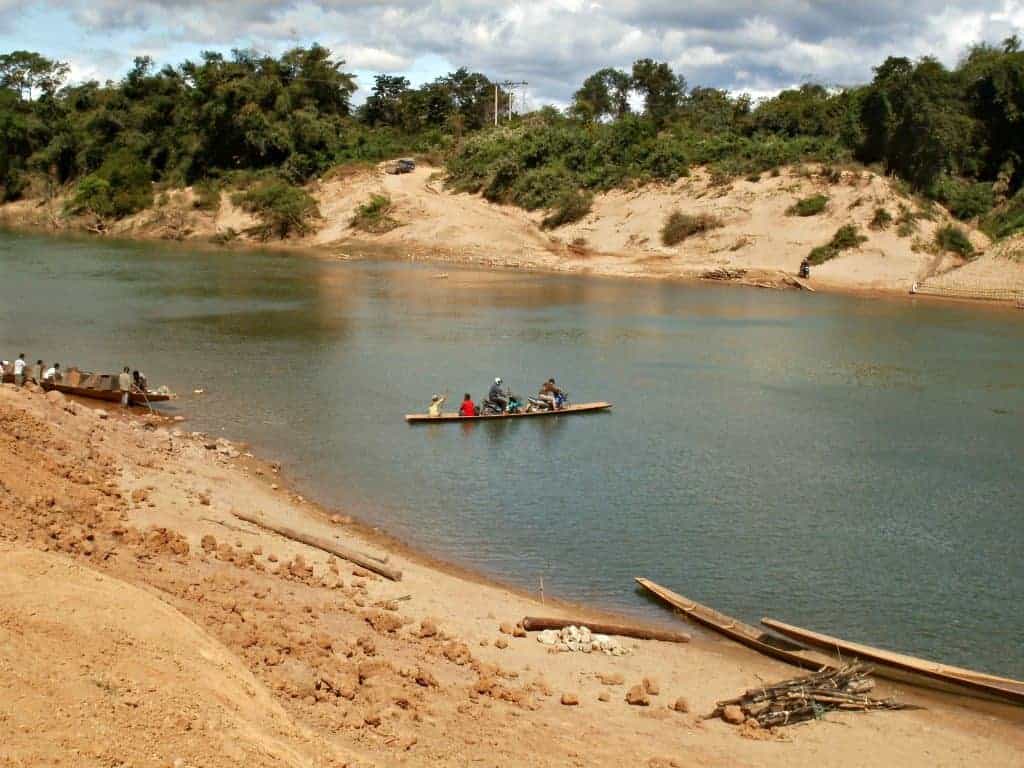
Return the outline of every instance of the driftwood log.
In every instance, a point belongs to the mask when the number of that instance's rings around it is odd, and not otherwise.
[[[566,619],[542,617],[525,617],[522,621],[523,628],[528,631],[559,630],[569,626],[586,626],[592,633],[648,640],[681,643],[685,643],[691,641],[691,636],[685,633],[651,629],[635,626],[600,623],[579,619]]]
[[[403,578],[401,571],[381,563],[370,556],[339,544],[325,537],[314,535],[279,524],[269,522],[256,515],[235,511],[231,512],[237,518],[274,532],[284,537],[330,553],[393,581],[399,581]]]

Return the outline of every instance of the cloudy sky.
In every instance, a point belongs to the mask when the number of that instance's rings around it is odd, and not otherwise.
[[[365,88],[375,72],[404,73],[416,84],[463,65],[498,79],[528,80],[531,102],[565,103],[586,74],[608,65],[627,67],[640,56],[668,61],[693,84],[709,85],[760,95],[809,80],[839,85],[869,80],[871,67],[891,54],[917,56],[932,54],[952,65],[971,42],[997,42],[1016,32],[1024,38],[1024,0],[901,0],[846,0],[838,3],[809,0],[565,0],[492,2],[487,0],[171,0],[0,0],[0,50],[29,49],[70,62],[74,79],[121,77],[135,55],[150,55],[160,64],[176,64],[206,49],[252,48],[274,54],[297,44],[322,43],[344,58]]]

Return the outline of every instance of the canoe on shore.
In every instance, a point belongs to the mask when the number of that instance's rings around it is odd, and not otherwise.
[[[457,413],[444,413],[439,416],[433,417],[427,414],[407,414],[404,419],[409,423],[422,423],[453,422],[457,421],[466,422],[488,420],[560,416],[596,412],[610,409],[613,404],[606,402],[593,402],[569,405],[561,409],[553,411],[548,410],[529,412],[493,414],[473,416],[461,416]]]
[[[44,382],[42,386],[45,391],[55,390],[64,394],[110,402],[120,402],[122,393],[120,389],[109,390],[70,385],[59,383]],[[134,392],[130,394],[130,404],[143,406],[149,403],[163,402],[171,399],[171,395],[151,392],[144,393]]]
[[[767,656],[806,669],[837,669],[854,658],[871,664],[875,676],[939,691],[1009,703],[1024,704],[1024,683],[955,667],[951,667],[842,641],[769,619],[763,619],[762,623],[782,634],[771,634],[687,598],[646,579],[637,577],[636,582],[694,621]]]
[[[802,668],[817,671],[824,669],[837,669],[840,665],[832,658],[807,649],[782,637],[770,634],[711,608],[691,600],[647,579],[638,577],[635,582],[692,620],[765,655]]]
[[[939,663],[843,640],[764,617],[762,624],[800,643],[850,659],[857,659],[874,665],[878,675],[924,685],[931,687],[1024,705],[1024,682]],[[932,682],[919,683],[920,677]]]

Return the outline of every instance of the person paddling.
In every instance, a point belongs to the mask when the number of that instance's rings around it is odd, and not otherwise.
[[[442,414],[442,404],[446,401],[446,397],[438,394],[434,394],[430,404],[428,407],[428,415],[431,417],[440,417]]]

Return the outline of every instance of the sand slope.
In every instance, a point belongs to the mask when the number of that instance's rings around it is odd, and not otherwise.
[[[57,555],[23,550],[0,552],[0,690],[0,721],[4,735],[0,756],[15,765],[71,764],[76,765],[170,765],[178,758],[191,765],[305,766],[313,764],[317,749],[237,658],[192,622],[152,594]]]
[[[844,171],[837,182],[803,167],[785,169],[780,175],[716,185],[702,169],[672,185],[651,184],[631,191],[616,190],[596,196],[592,212],[581,221],[550,232],[540,229],[541,214],[489,203],[478,196],[447,191],[435,169],[426,167],[402,176],[390,176],[378,171],[361,173],[316,188],[326,222],[311,241],[322,246],[357,236],[413,253],[431,251],[454,260],[619,275],[695,277],[714,269],[747,270],[753,280],[771,279],[774,273],[794,274],[811,248],[826,243],[840,226],[854,223],[868,239],[863,245],[812,271],[815,284],[847,288],[908,291],[914,282],[961,264],[957,258],[928,252],[936,228],[953,220],[936,206],[933,220],[919,219],[913,235],[900,238],[894,224],[881,231],[869,227],[877,208],[884,208],[897,220],[902,206],[919,213],[919,205],[896,190],[889,180],[867,171]],[[353,232],[347,225],[356,207],[372,194],[389,195],[399,227],[384,235],[368,236]],[[672,247],[662,245],[659,230],[674,210],[689,214],[711,214],[722,221],[721,227]],[[785,212],[796,200],[816,194],[827,194],[830,203],[822,214],[809,217],[790,216]],[[984,234],[970,233],[978,248],[988,245]]]
[[[878,692],[927,707],[921,711],[829,716],[828,722],[758,734],[701,718],[720,699],[797,671],[729,643],[698,635],[687,645],[627,640],[628,657],[551,652],[533,638],[503,633],[522,616],[590,612],[547,602],[453,573],[312,504],[289,489],[275,468],[246,455],[244,448],[185,431],[157,417],[133,418],[51,393],[45,396],[3,385],[0,389],[0,691],[0,765],[24,765],[169,766],[290,765],[335,766],[673,766],[903,766],[1020,765],[1024,749],[1024,710],[933,695],[901,686],[879,685]],[[362,550],[386,551],[404,579],[392,583],[323,553],[238,520],[231,511],[244,509]],[[647,676],[661,683],[648,708],[629,706],[624,692]],[[688,714],[669,708],[680,695],[690,702]],[[565,691],[579,697],[576,707],[559,703]]]
[[[412,174],[387,175],[382,167],[343,167],[308,185],[322,213],[313,233],[281,244],[317,249],[328,256],[350,257],[375,254],[504,267],[646,277],[697,278],[724,268],[732,281],[771,286],[794,285],[792,277],[811,248],[827,243],[839,227],[854,223],[868,240],[811,272],[813,288],[907,293],[913,285],[957,270],[965,262],[954,255],[937,253],[933,244],[935,229],[954,221],[939,205],[925,210],[890,179],[856,166],[840,172],[809,165],[782,168],[776,175],[718,183],[702,168],[674,184],[650,184],[630,190],[615,190],[595,196],[592,212],[580,221],[549,232],[540,227],[543,213],[489,203],[478,195],[456,193],[446,188],[442,170],[421,163]],[[191,188],[161,194],[154,208],[110,225],[110,235],[187,240],[229,239],[234,245],[257,244],[250,230],[257,220],[231,203],[231,195],[224,191],[219,212],[195,210]],[[87,225],[85,221],[61,222],[59,200],[45,205],[33,200],[0,205],[0,220],[46,228]],[[660,231],[671,211],[717,216],[723,226],[668,248],[661,243]],[[380,235],[356,231],[349,224],[357,208],[376,193],[389,196],[396,228]],[[981,294],[1020,282],[1013,259],[1000,259],[955,277]],[[796,200],[817,194],[829,196],[825,212],[805,218],[786,214]],[[956,223],[967,231],[976,249],[983,255],[990,245],[986,237],[968,224]],[[896,222],[905,210],[917,217],[912,231],[900,236]],[[894,222],[881,230],[870,226],[878,208],[887,210]]]

